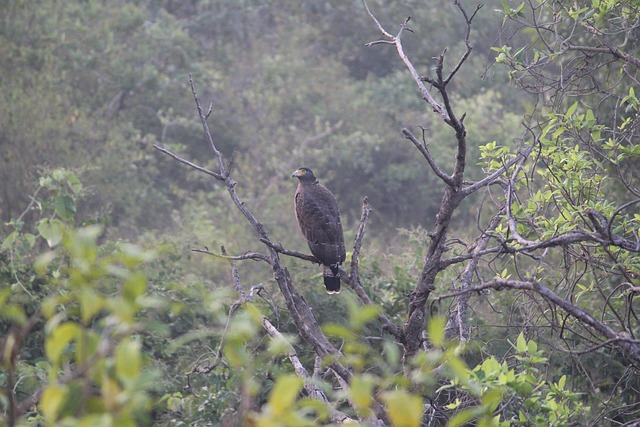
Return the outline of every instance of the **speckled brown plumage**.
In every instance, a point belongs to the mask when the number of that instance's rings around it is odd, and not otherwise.
[[[296,215],[300,229],[307,242],[312,254],[325,266],[323,275],[326,289],[328,293],[340,293],[340,278],[339,267],[346,257],[342,227],[336,199],[330,191],[319,183],[310,169],[306,168],[299,168],[291,175],[300,179],[294,199]]]

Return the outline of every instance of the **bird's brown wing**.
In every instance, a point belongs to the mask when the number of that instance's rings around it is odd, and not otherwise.
[[[325,265],[334,265],[343,262],[345,258],[345,250],[342,227],[337,204],[334,197],[329,190],[319,184],[309,186],[300,186],[295,196],[295,202],[296,214],[300,228],[313,255]]]

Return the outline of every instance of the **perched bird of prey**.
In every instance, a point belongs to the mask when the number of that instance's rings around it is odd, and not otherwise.
[[[323,273],[326,290],[330,294],[336,294],[340,292],[340,276],[339,267],[346,257],[343,233],[338,207],[335,197],[327,188],[320,184],[310,169],[302,166],[291,175],[299,179],[299,183],[294,198],[296,215],[300,229],[307,242],[311,252],[325,267]]]

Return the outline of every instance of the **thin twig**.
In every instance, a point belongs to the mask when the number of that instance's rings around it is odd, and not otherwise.
[[[422,81],[420,76],[404,51],[401,41],[401,36],[408,22],[409,18],[402,24],[398,34],[394,36],[384,29],[367,5],[366,0],[361,0],[368,14],[374,22],[380,31],[386,38],[391,39],[386,43],[395,45],[398,54],[403,61],[410,72],[414,81],[418,86],[420,92],[423,98],[441,117],[446,123],[450,123],[450,118],[447,112],[432,96],[427,88]],[[379,44],[384,42],[378,41],[367,45]]]
[[[159,151],[163,153],[168,155],[176,160],[193,168],[197,170],[213,177],[219,180],[224,180],[224,178],[219,174],[210,170],[200,166],[185,159],[174,153],[168,149],[154,144],[153,147]]]
[[[205,254],[213,256],[219,258],[236,261],[241,260],[252,260],[269,262],[269,257],[264,254],[256,252],[251,252],[247,251],[240,255],[233,256],[224,254],[219,254],[206,249],[192,248],[191,251]]]
[[[405,128],[401,130],[407,139],[409,139],[420,152],[427,161],[427,162],[435,174],[445,182],[449,186],[453,186],[454,184],[452,177],[450,176],[439,167],[429,151],[425,143],[418,140],[409,129]]]
[[[259,239],[269,247],[281,254],[301,259],[312,262],[318,264],[322,264],[317,258],[312,255],[308,255],[303,253],[291,250],[284,248],[281,243],[275,243],[263,238]]]
[[[462,189],[462,191],[467,195],[471,194],[480,189],[495,182],[499,176],[506,172],[509,168],[518,162],[527,159],[532,150],[534,145],[533,144],[518,154],[495,171],[486,177]]]
[[[367,196],[363,200],[361,218],[354,242],[354,247],[350,269],[352,270],[349,275],[340,273],[342,280],[350,286],[363,303],[369,305],[374,304],[366,292],[361,283],[359,273],[359,256],[363,238],[365,233],[367,223],[371,210]],[[399,342],[402,338],[402,334],[401,329],[390,320],[384,313],[379,313],[378,318],[381,323],[384,330],[395,337]]]

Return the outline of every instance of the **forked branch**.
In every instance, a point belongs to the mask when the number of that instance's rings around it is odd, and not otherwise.
[[[369,8],[365,0],[362,1],[368,14],[381,32],[388,40],[377,41],[368,43],[365,46],[371,46],[382,43],[387,44],[391,44],[395,46],[399,56],[403,61],[413,77],[423,98],[445,122],[450,123],[450,118],[446,110],[434,99],[422,80],[420,76],[406,54],[405,54],[401,39],[402,34],[407,27],[410,17],[406,19],[395,36],[385,30]]]
[[[431,291],[435,289],[436,277],[442,269],[441,260],[447,249],[446,242],[453,214],[461,202],[468,193],[463,192],[464,173],[466,164],[466,153],[467,149],[466,130],[463,123],[465,114],[459,118],[455,115],[447,90],[447,85],[468,57],[472,45],[467,43],[467,52],[446,79],[443,75],[444,53],[437,59],[436,67],[437,80],[425,79],[419,75],[404,51],[402,43],[402,35],[408,24],[409,17],[401,26],[396,36],[385,30],[363,0],[367,12],[389,44],[394,44],[401,59],[409,71],[423,98],[439,116],[441,120],[447,124],[454,130],[457,149],[452,175],[449,175],[440,168],[427,149],[408,131],[402,131],[405,135],[418,149],[434,172],[446,185],[444,193],[437,216],[432,239],[427,248],[421,274],[417,284],[409,297],[407,317],[402,329],[401,340],[404,347],[403,359],[406,364],[422,346],[423,342],[426,303]],[[425,85],[425,80],[430,82],[438,91],[442,99],[442,104],[436,101]],[[475,13],[470,17],[464,14],[468,30]],[[369,46],[383,42],[379,41],[367,44]]]
[[[292,318],[301,336],[312,348],[319,357],[329,356],[329,367],[347,384],[352,376],[351,371],[339,361],[342,354],[327,338],[320,327],[311,309],[304,299],[295,289],[288,271],[281,263],[278,252],[284,252],[284,248],[279,247],[271,241],[265,229],[246,205],[240,199],[235,190],[235,183],[231,177],[230,168],[226,167],[222,154],[217,148],[207,121],[211,113],[211,107],[205,114],[196,91],[193,79],[190,73],[189,80],[193,96],[205,136],[217,161],[219,170],[215,172],[204,170],[191,162],[165,148],[157,146],[155,148],[188,166],[212,176],[225,184],[228,194],[236,207],[243,215],[253,228],[259,240],[265,244],[269,255],[264,257],[257,253],[250,253],[237,257],[230,257],[223,252],[223,256],[231,261],[235,259],[254,259],[265,260],[270,264],[274,278],[282,294]],[[374,404],[376,414],[379,418],[386,419],[386,414],[381,404]],[[242,296],[242,291],[238,283],[237,274],[234,272],[234,287]],[[210,253],[209,251],[198,250],[199,252]]]

